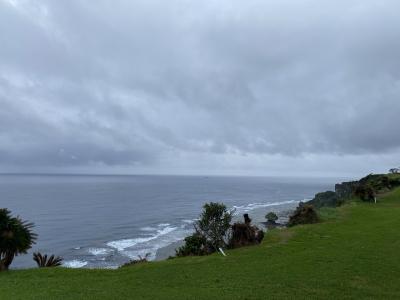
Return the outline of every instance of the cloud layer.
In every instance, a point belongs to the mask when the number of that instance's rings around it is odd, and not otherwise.
[[[281,174],[294,169],[300,173],[358,173],[400,165],[400,22],[398,1],[333,1],[307,0],[253,1],[223,0],[191,1],[187,0],[99,1],[8,1],[0,1],[0,167],[5,171],[53,171],[182,173]]]

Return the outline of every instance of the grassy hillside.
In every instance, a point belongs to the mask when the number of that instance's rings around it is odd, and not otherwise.
[[[217,256],[184,258],[144,264],[118,270],[50,269],[37,269],[5,272],[0,274],[0,299],[189,299],[272,299],[279,298],[314,299],[400,299],[400,188],[378,198],[378,204],[353,202],[337,209],[323,209],[322,214],[325,221],[319,224],[302,226],[281,230],[274,230],[267,234],[262,245],[229,251],[227,257]]]

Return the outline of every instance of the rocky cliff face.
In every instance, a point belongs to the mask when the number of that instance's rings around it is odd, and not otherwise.
[[[351,181],[349,182],[344,182],[335,185],[335,193],[339,199],[344,199],[342,200],[348,199],[352,197],[354,192],[358,185],[359,184],[358,181]]]
[[[351,181],[349,182],[343,182],[335,185],[335,191],[328,191],[316,194],[314,198],[307,203],[312,205],[317,208],[326,207],[333,207],[340,206],[345,200],[349,199],[353,196],[356,189],[359,185],[359,181]]]
[[[334,207],[340,205],[347,200],[355,196],[360,198],[364,201],[373,201],[376,194],[387,192],[393,188],[400,185],[400,177],[394,175],[376,174],[371,174],[357,181],[343,182],[335,185],[335,191],[329,191],[316,194],[314,198],[307,203],[312,205],[317,208],[324,207]],[[360,192],[364,192],[364,194],[369,191],[371,195],[370,197],[366,197],[360,196]]]

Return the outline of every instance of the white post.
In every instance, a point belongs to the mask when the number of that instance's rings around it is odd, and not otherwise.
[[[223,248],[218,248],[220,252],[223,256],[227,256],[226,255],[222,249]]]

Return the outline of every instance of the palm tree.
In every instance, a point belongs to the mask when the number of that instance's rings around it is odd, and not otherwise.
[[[11,212],[7,209],[0,209],[0,271],[8,270],[15,256],[26,253],[32,246],[35,242],[37,235],[32,232],[33,224],[29,222],[21,220],[18,216],[14,217],[11,216]]]
[[[63,259],[62,258],[58,256],[52,255],[49,258],[47,254],[45,255],[43,255],[39,252],[36,253],[33,253],[33,259],[37,264],[39,268],[46,267],[54,267],[61,266],[62,264]]]

